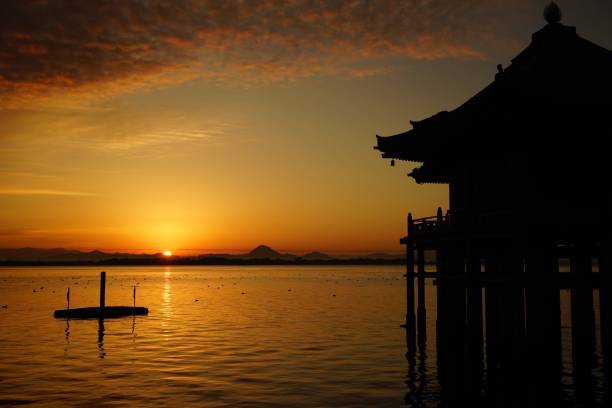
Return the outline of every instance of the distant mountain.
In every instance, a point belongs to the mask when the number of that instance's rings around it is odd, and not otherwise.
[[[295,255],[286,253],[281,253],[265,245],[259,245],[248,253],[242,256],[242,257],[250,259],[284,259],[288,260],[298,258]]]
[[[27,247],[23,248],[0,248],[0,260],[27,261],[37,261],[45,259],[52,256],[59,256],[73,252],[62,248],[43,249]]]
[[[404,256],[384,253],[372,253],[362,256],[358,257],[360,258],[367,259],[383,259],[387,260],[392,259],[400,259],[404,258]]]
[[[406,260],[400,255],[394,255],[383,253],[373,253],[368,255],[333,257],[321,252],[315,251],[299,256],[292,254],[279,252],[266,245],[259,245],[248,253],[237,255],[216,253],[211,253],[194,256],[182,256],[164,257],[161,253],[149,254],[138,254],[118,252],[109,253],[97,250],[91,251],[82,251],[59,248],[44,249],[38,248],[0,248],[0,263],[9,264],[65,264],[70,265],[79,264],[90,265],[88,264],[147,265],[167,264],[190,265],[235,264],[239,265],[258,264],[267,264],[308,263],[317,264],[321,263],[356,264],[396,264]],[[430,258],[426,250],[426,261]]]
[[[237,257],[234,255],[223,253],[207,253],[203,254],[197,255],[197,258],[204,259],[208,258],[223,259],[229,259]]]
[[[112,259],[145,259],[156,258],[160,256],[160,254],[144,254],[120,253],[107,253],[96,250],[97,251],[83,252],[77,251],[59,255],[52,256],[44,260],[51,261],[100,261]]]
[[[39,248],[18,248],[14,249],[8,248],[4,249],[0,248],[0,261],[32,261],[55,262],[72,262],[76,261],[87,262],[94,262],[115,259],[147,259],[156,258],[160,256],[159,254],[142,254],[120,253],[106,253],[101,251],[97,251],[84,252],[76,250],[70,250],[62,248],[43,249]]]
[[[280,253],[265,245],[259,245],[248,253],[245,257],[254,258],[271,258],[269,259],[280,257]]]
[[[324,253],[319,252],[317,251],[316,251],[304,254],[301,258],[307,260],[328,260],[333,259],[332,257]]]

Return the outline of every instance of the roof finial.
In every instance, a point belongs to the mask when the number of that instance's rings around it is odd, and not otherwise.
[[[550,3],[544,8],[543,14],[546,21],[550,24],[554,23],[558,23],[560,22],[562,17],[562,13],[560,8],[554,1]]]

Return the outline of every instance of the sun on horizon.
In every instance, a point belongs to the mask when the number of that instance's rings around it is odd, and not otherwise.
[[[171,257],[173,255],[172,252],[173,251],[166,250],[164,251],[163,252],[163,256],[167,257]]]

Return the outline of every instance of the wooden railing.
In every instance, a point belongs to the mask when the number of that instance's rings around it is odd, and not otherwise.
[[[408,215],[408,233],[413,234],[434,233],[448,230],[451,228],[459,230],[476,230],[483,231],[491,229],[495,230],[499,228],[503,225],[508,226],[512,224],[512,214],[507,211],[492,211],[476,214],[466,211],[448,211],[443,215],[442,209],[438,208],[436,215],[422,218],[413,219],[411,214]]]
[[[438,207],[438,211],[436,216],[425,217],[423,218],[413,219],[411,214],[408,215],[408,233],[420,233],[433,232],[438,230],[449,223],[448,212],[446,218],[442,214],[442,209]]]

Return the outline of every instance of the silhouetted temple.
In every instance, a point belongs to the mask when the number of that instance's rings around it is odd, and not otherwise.
[[[552,3],[545,13],[548,24],[532,35],[532,42],[504,69],[500,64],[493,82],[456,109],[438,113],[426,119],[413,122],[411,131],[388,137],[377,136],[377,147],[383,158],[423,163],[409,174],[417,183],[443,183],[449,185],[449,209],[427,218],[415,219],[408,215],[408,235],[400,241],[407,246],[407,281],[408,303],[406,323],[409,347],[414,347],[414,332],[424,336],[425,316],[424,279],[436,277],[438,358],[440,382],[452,398],[479,395],[485,366],[487,389],[510,387],[507,382],[524,381],[520,384],[532,400],[551,401],[560,389],[561,334],[560,289],[570,289],[572,322],[572,359],[576,394],[588,396],[593,384],[593,351],[600,331],[605,371],[609,377],[612,357],[612,317],[610,281],[612,186],[608,167],[612,158],[607,143],[612,138],[612,52],[576,35],[576,28],[560,24],[560,10]],[[436,251],[436,273],[425,273],[424,251]],[[479,353],[486,355],[484,366],[477,363]],[[419,298],[415,299],[415,275]],[[596,324],[595,315],[600,315],[600,325]]]

